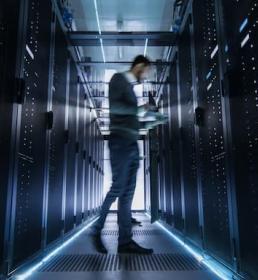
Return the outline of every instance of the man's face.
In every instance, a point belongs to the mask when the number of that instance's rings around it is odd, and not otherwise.
[[[147,76],[150,69],[150,67],[145,65],[142,63],[143,64],[139,64],[135,66],[135,70],[134,72],[138,82],[142,82]]]

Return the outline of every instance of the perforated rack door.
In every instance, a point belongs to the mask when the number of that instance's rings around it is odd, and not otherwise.
[[[100,177],[100,185],[101,189],[100,194],[101,195],[100,199],[100,203],[102,204],[104,197],[103,198],[104,192],[104,159],[105,161],[104,156],[104,136],[101,135],[101,143],[100,145],[101,149],[100,162],[101,166]]]
[[[84,188],[84,169],[83,171],[84,165],[84,157],[83,153],[84,137],[84,126],[85,120],[84,115],[85,117],[84,110],[84,103],[85,91],[82,85],[80,83],[79,87],[78,106],[77,111],[78,109],[78,135],[77,144],[78,142],[77,149],[77,176],[76,174],[77,180],[77,193],[76,214],[76,224],[79,225],[82,221],[83,206]]]
[[[100,172],[100,143],[101,143],[99,128],[97,127],[96,147],[97,151],[97,157],[96,155],[97,160],[96,175],[96,180],[97,196],[97,209],[99,209],[100,203],[100,178],[99,174],[100,176],[99,170]]]
[[[51,28],[51,5],[50,1],[42,1],[30,0],[28,8],[28,20],[26,40],[26,50],[24,58],[24,67],[25,89],[26,97],[22,108],[20,124],[16,127],[20,125],[19,138],[18,156],[16,212],[14,238],[14,248],[13,265],[15,266],[26,258],[30,256],[41,248],[42,218],[43,196],[44,180],[46,125],[46,118],[48,91],[48,80]]]
[[[172,175],[173,195],[173,207],[174,225],[180,232],[183,228],[182,211],[182,199],[181,184],[180,180],[181,176],[181,172],[180,142],[179,116],[180,110],[179,112],[178,87],[178,77],[177,56],[175,60],[171,67],[169,85],[170,83],[169,100],[169,105],[171,112],[169,121],[170,123],[171,147],[171,167],[170,171]]]
[[[100,171],[99,178],[100,190],[99,205],[100,207],[102,203],[102,190],[103,192],[102,177],[101,173],[102,171],[103,157],[102,152],[103,154],[103,137],[100,131],[100,142],[99,146],[100,152],[99,157]]]
[[[1,128],[0,134],[0,165],[1,169],[0,176],[1,185],[0,190],[0,253],[0,267],[2,266],[3,256],[4,239],[5,217],[6,202],[7,192],[7,170],[2,170],[10,165],[4,163],[8,162],[8,157],[3,157],[4,151],[3,147],[5,144],[3,140],[4,134]],[[5,55],[6,41],[6,32],[4,29],[4,24],[3,11],[4,13],[3,1],[1,1],[0,6],[0,65],[2,65],[0,72],[0,110],[0,115],[5,117],[9,113],[5,111],[3,106],[7,102],[4,102],[5,99],[3,86],[4,76],[5,71],[4,70]],[[6,146],[7,150],[9,152],[9,145]],[[1,120],[0,126],[2,127],[3,124]],[[10,138],[10,131],[9,133],[8,132]]]
[[[97,122],[96,121],[95,132],[95,156],[96,160],[95,169],[95,178],[96,194],[96,203],[95,207],[96,211],[98,210],[99,202],[99,190],[98,173],[98,164],[99,156],[98,152],[99,146],[98,148],[99,138],[99,132],[97,124]]]
[[[197,242],[199,242],[199,228],[198,205],[197,175],[196,152],[194,121],[193,95],[192,78],[191,46],[189,25],[190,21],[189,18],[180,39],[178,55],[179,59],[180,98],[181,116],[181,128],[182,154],[182,181],[184,198],[182,199],[185,218],[185,231],[188,236]]]
[[[98,178],[99,182],[99,205],[97,206],[101,206],[101,188],[102,190],[101,181],[101,168],[102,154],[101,156],[102,150],[102,136],[100,130],[99,131],[99,153],[98,157],[100,158],[98,158],[99,164],[99,168],[100,168],[98,176],[99,176],[99,180]]]
[[[239,222],[240,242],[240,258],[242,271],[249,273],[253,279],[257,279],[258,271],[258,176],[258,77],[258,67],[257,63],[258,59],[258,0],[235,1],[228,0],[222,2],[223,7],[227,46],[226,59],[227,66],[225,78],[229,80],[229,92],[231,112],[232,134],[237,194],[237,201]]]
[[[9,157],[11,148],[12,116],[14,90],[14,83],[16,60],[15,54],[17,46],[18,15],[19,10],[19,6],[17,1],[14,7],[5,1],[0,1],[0,78],[0,253],[0,268],[2,267],[4,244],[4,238],[6,207],[7,199],[8,173],[10,164],[9,161]]]
[[[92,138],[92,114],[93,116],[92,110],[89,110],[88,113],[87,128],[88,134],[87,132],[88,137],[87,137],[88,155],[88,212],[89,216],[91,214],[92,206]]]
[[[92,179],[92,192],[93,198],[92,196],[93,203],[92,208],[94,212],[96,208],[96,198],[97,194],[96,183],[96,119],[93,119],[92,126],[92,139],[91,137],[92,143]]]
[[[164,170],[166,197],[165,196],[166,202],[166,220],[170,225],[172,221],[172,211],[173,207],[172,192],[171,171],[171,137],[169,129],[169,123],[166,123],[162,125],[163,133],[164,137],[163,138],[163,144],[164,166]],[[171,112],[169,109],[169,97],[170,93],[168,83],[166,83],[163,88],[163,106],[162,113],[168,117]]]
[[[144,153],[145,159],[144,159],[145,177],[145,207],[147,211],[150,211],[150,153],[149,140],[147,136],[144,141]]]
[[[214,254],[230,263],[232,262],[230,241],[229,222],[229,215],[227,187],[227,178],[225,140],[223,129],[224,118],[222,110],[222,94],[220,88],[220,75],[218,50],[222,46],[218,46],[216,26],[215,1],[207,0],[197,0],[193,2],[193,18],[195,47],[197,78],[198,82],[197,86],[198,106],[204,110],[204,115],[199,128],[199,138],[200,168],[202,191],[204,224],[204,236],[205,248]]]
[[[158,161],[157,159],[159,147],[159,142],[157,138],[157,129],[152,129],[154,130],[150,130],[148,138],[149,144],[149,154],[150,166],[149,164],[150,172],[149,170],[150,176],[150,182],[149,187],[150,185],[150,203],[151,217],[151,221],[154,222],[158,219],[159,219],[159,211],[158,213],[160,200],[159,190],[158,169]]]
[[[7,91],[8,86],[10,87],[10,83],[6,82],[10,79],[10,76],[14,77],[14,69],[15,62],[11,55],[15,49],[16,45],[15,41],[16,29],[18,24],[17,22],[12,25],[13,30],[8,30],[12,32],[7,32],[7,27],[11,25],[7,25],[8,18],[10,21],[10,15],[13,20],[17,20],[17,8],[7,9],[5,2],[1,0],[0,5],[0,78],[0,141],[0,210],[0,271],[2,266],[4,250],[4,237],[5,223],[6,207],[8,180],[9,157],[11,138],[12,112],[12,97],[13,91],[11,88]],[[14,13],[15,17],[11,14]],[[13,84],[12,80],[11,84]]]
[[[85,106],[85,111],[86,109],[85,116],[85,140],[84,138],[85,146],[85,150],[84,154],[85,160],[85,166],[84,170],[85,176],[84,180],[85,190],[84,196],[85,210],[85,216],[88,216],[89,212],[89,205],[90,195],[89,190],[90,192],[89,175],[89,137],[90,117],[90,111],[89,107],[90,107],[89,101],[90,100],[86,99]]]
[[[156,128],[158,135],[159,146],[158,153],[158,172],[159,192],[159,208],[162,220],[163,219],[164,219],[166,211],[166,199],[165,180],[165,163],[163,149],[164,149],[164,145],[163,140],[165,136],[163,132],[163,129],[161,125]],[[160,100],[159,108],[160,107],[162,107],[163,101],[163,95]]]
[[[99,192],[98,175],[98,150],[99,134],[97,124],[96,122],[95,131],[95,160],[96,158],[95,163],[96,161],[95,166],[95,184],[94,182],[96,193],[96,202],[95,207],[96,211],[97,211],[99,204]]]
[[[82,214],[83,222],[86,218],[87,220],[87,186],[88,188],[87,179],[87,167],[88,163],[87,158],[87,127],[86,129],[87,121],[87,97],[84,91],[84,96],[83,107],[80,109],[82,110],[81,114],[83,117],[83,133],[82,152],[83,161],[82,172],[82,183],[83,191],[81,195],[82,197]]]
[[[66,190],[66,198],[65,221],[65,232],[69,231],[74,228],[75,222],[75,208],[74,210],[75,204],[75,176],[76,154],[76,120],[77,98],[77,86],[78,80],[77,69],[74,61],[70,58],[70,70],[69,93],[69,105],[68,128],[68,148],[67,167]]]
[[[100,175],[101,169],[101,141],[102,143],[101,138],[102,138],[101,135],[99,128],[98,129],[98,164],[97,175],[98,195],[98,201],[97,206],[99,211],[101,204],[101,173]]]
[[[57,20],[55,31],[55,45],[53,73],[52,101],[53,121],[53,127],[51,131],[50,139],[49,174],[49,186],[48,206],[47,229],[47,243],[49,243],[60,237],[63,228],[62,217],[62,207],[63,185],[64,154],[65,144],[64,132],[65,128],[65,110],[66,100],[67,78],[67,70],[68,52],[64,34],[58,21]]]
[[[91,156],[90,171],[90,182],[91,194],[90,198],[91,204],[91,211],[92,215],[94,213],[95,201],[95,194],[94,177],[94,163],[95,159],[94,148],[95,148],[94,143],[94,130],[95,122],[93,114],[93,112],[91,112],[91,116],[90,137],[90,152]]]

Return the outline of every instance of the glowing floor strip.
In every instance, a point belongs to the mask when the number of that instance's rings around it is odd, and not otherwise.
[[[84,232],[92,225],[93,225],[98,218],[96,218],[93,220],[79,231],[71,237],[61,245],[48,254],[48,255],[39,262],[33,266],[23,273],[14,277],[18,280],[23,280],[27,279],[35,272],[44,264],[46,263],[55,256],[59,252],[67,246]]]
[[[159,222],[154,222],[163,230],[178,243],[182,246],[192,255],[197,259],[197,261],[203,264],[221,279],[224,280],[232,280],[232,272],[228,269],[214,260],[203,257],[200,252],[188,245],[179,237],[174,234],[165,227]],[[147,212],[146,215],[151,218],[149,214]]]

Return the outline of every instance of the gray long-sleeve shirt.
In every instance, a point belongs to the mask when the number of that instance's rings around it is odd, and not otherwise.
[[[133,88],[133,84],[131,84],[123,73],[116,73],[112,78],[109,85],[109,93],[110,115],[110,129],[111,133],[120,135],[127,138],[134,140],[138,140],[139,131],[138,108],[137,99]]]

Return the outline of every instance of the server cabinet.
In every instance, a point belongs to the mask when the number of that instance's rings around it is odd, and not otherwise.
[[[257,82],[258,72],[257,68],[258,34],[257,19],[258,21],[258,1],[217,1],[220,11],[222,30],[222,40],[226,47],[223,51],[225,93],[226,97],[229,101],[232,133],[232,159],[235,171],[236,199],[238,213],[235,213],[239,226],[240,264],[240,270],[248,275],[253,279],[257,279],[258,275],[258,211],[258,140],[258,89]]]
[[[77,157],[76,188],[76,224],[78,225],[82,222],[84,210],[83,207],[83,203],[84,185],[83,177],[84,168],[83,170],[84,164],[83,146],[84,138],[84,125],[85,120],[84,115],[84,105],[85,95],[83,86],[79,84],[78,96],[77,113],[77,138],[76,149]]]
[[[99,179],[99,157],[100,159],[99,151],[100,135],[97,123],[96,124],[96,164],[95,168],[96,176],[96,186],[97,190],[96,199],[96,211],[100,210],[99,209],[99,203],[100,191],[99,186],[100,188]]]
[[[91,203],[90,208],[91,216],[94,212],[95,200],[95,194],[94,177],[94,124],[95,120],[94,119],[93,112],[91,112],[91,117],[90,134],[90,181],[91,197],[90,201]]]
[[[102,180],[102,163],[103,159],[102,150],[103,137],[100,133],[99,153],[99,209],[101,209],[102,201],[102,187],[103,189]]]
[[[68,56],[68,51],[65,36],[58,21],[56,21],[55,30],[55,38],[53,64],[53,75],[52,96],[52,105],[53,123],[50,134],[49,157],[48,193],[47,214],[47,244],[55,240],[61,236],[63,228],[62,214],[63,192],[63,179],[64,163],[65,159],[64,155],[65,145],[65,114],[67,98],[66,97],[67,86]]]
[[[150,206],[151,218],[151,222],[154,222],[159,219],[160,190],[159,186],[158,169],[158,161],[159,143],[158,138],[157,129],[153,129],[149,134],[149,154],[150,152],[149,161],[149,172],[150,182],[149,186],[150,196]]]
[[[215,1],[199,1],[197,0],[193,2],[193,28],[197,83],[198,108],[196,108],[196,123],[199,127],[199,148],[198,152],[200,157],[200,176],[202,192],[203,222],[204,245],[206,250],[232,265],[232,256],[231,247],[228,196],[228,187],[229,181],[227,178],[228,175],[226,143],[227,139],[224,133],[225,117],[223,113],[223,100],[220,79],[219,50],[220,46],[218,41],[218,37],[216,21]]]
[[[182,200],[181,177],[181,160],[180,131],[180,126],[181,114],[179,101],[180,101],[178,86],[179,71],[177,54],[175,60],[170,70],[169,83],[169,104],[170,112],[169,117],[171,144],[171,160],[170,158],[171,166],[171,170],[170,168],[172,179],[171,177],[173,188],[173,222],[176,229],[180,231],[183,229],[183,221]]]
[[[101,205],[102,205],[104,198],[104,174],[105,176],[104,171],[104,160],[105,162],[104,153],[104,136],[102,136],[101,152]]]
[[[87,158],[87,114],[88,110],[87,101],[87,96],[85,93],[84,96],[83,107],[81,108],[81,112],[83,120],[83,140],[81,144],[82,146],[82,155],[83,159],[82,172],[82,194],[81,192],[82,200],[82,218],[84,222],[87,218],[88,213],[87,212],[87,204],[88,206],[87,200],[88,196],[87,189],[88,191],[87,175],[88,177],[87,170],[88,163]]]
[[[93,199],[92,209],[93,213],[95,213],[96,207],[97,194],[96,177],[96,119],[93,119],[92,126],[92,139],[91,137],[92,143],[92,182],[91,180],[92,188],[92,201]]]
[[[17,148],[15,158],[16,165],[15,165],[13,177],[18,179],[13,182],[16,197],[14,197],[16,205],[15,217],[12,232],[11,243],[13,243],[13,267],[14,267],[28,257],[32,255],[41,248],[42,227],[42,219],[44,184],[45,150],[46,144],[45,140],[47,127],[46,120],[48,93],[48,79],[49,61],[51,34],[51,22],[52,10],[50,1],[43,2],[41,1],[28,1],[28,11],[26,27],[27,27],[25,38],[26,50],[24,57],[24,79],[22,82],[24,85],[24,98],[21,99],[22,106],[18,109],[16,142]]]
[[[159,127],[155,129],[157,133],[158,147],[158,152],[157,156],[158,168],[157,173],[158,179],[159,199],[159,209],[160,219],[164,219],[166,212],[166,201],[165,182],[165,170],[164,153],[163,138],[164,138],[162,126],[159,126]],[[160,108],[162,105],[162,100],[159,105]]]
[[[67,155],[68,155],[67,159],[66,180],[66,190],[65,192],[66,196],[65,201],[66,199],[65,206],[65,232],[70,231],[74,226],[76,222],[75,215],[76,215],[75,210],[75,177],[76,155],[76,123],[77,101],[78,80],[77,69],[75,63],[72,59],[70,59],[69,92],[69,99],[68,118],[68,122],[67,141],[68,139],[67,148]]]
[[[90,164],[87,156],[93,153],[91,147],[95,136],[90,129],[92,125],[88,105],[83,87],[78,85],[78,76],[76,64],[68,54],[66,38],[54,12],[51,1],[31,0],[16,1],[10,0],[0,2],[0,62],[2,66],[0,70],[0,156],[0,185],[0,274],[9,275],[29,258],[36,256],[49,244],[56,240],[82,221],[82,215],[86,208],[90,210],[91,192],[86,192],[89,188],[88,177]],[[96,161],[98,167],[104,163],[97,155]],[[98,154],[103,147],[99,145]],[[86,146],[91,142],[90,147]]]
[[[102,163],[103,159],[102,150],[103,137],[100,131],[100,135],[99,152],[99,209],[101,209],[102,201],[102,191],[103,187],[102,182]]]
[[[173,215],[173,196],[171,174],[171,137],[168,123],[162,125],[163,143],[163,148],[164,170],[164,179],[166,195],[165,199],[166,211],[165,216],[167,223],[171,224],[172,223]],[[169,101],[169,94],[170,96],[169,87],[169,80],[167,80],[166,83],[163,88],[163,100],[162,109],[161,113],[169,117],[170,119],[170,114],[171,112],[169,106],[170,106]]]
[[[0,66],[1,64],[0,73],[0,131],[0,276],[2,271],[6,269],[3,264],[8,248],[7,238],[5,229],[10,220],[9,210],[10,208],[11,197],[8,191],[8,178],[11,161],[10,160],[10,153],[14,144],[12,140],[12,131],[16,130],[12,128],[12,120],[16,116],[12,114],[16,112],[14,104],[17,100],[17,90],[15,77],[20,78],[22,75],[22,70],[18,59],[21,54],[17,51],[17,47],[22,41],[18,38],[19,31],[23,33],[26,30],[19,30],[20,24],[20,18],[22,21],[25,17],[21,9],[18,1],[0,1]],[[23,48],[21,46],[20,51],[22,52]]]
[[[88,126],[88,215],[91,215],[92,213],[92,207],[93,203],[92,202],[93,198],[92,193],[93,195],[92,177],[92,126],[93,120],[92,122],[93,117],[93,113],[90,109],[89,114],[88,123],[87,128]]]
[[[90,109],[88,109],[90,106],[89,101],[87,98],[85,101],[85,135],[84,144],[85,146],[84,151],[85,163],[84,172],[85,176],[84,180],[85,188],[84,198],[85,208],[85,217],[88,217],[90,208],[90,187],[89,176],[90,176],[89,169],[89,165],[90,163],[89,158],[90,160],[89,151],[89,145],[90,129],[89,131],[90,125]]]
[[[194,121],[193,93],[192,68],[191,46],[190,23],[190,17],[188,19],[183,32],[182,32],[178,46],[179,74],[180,97],[181,119],[180,135],[182,168],[181,172],[182,201],[183,205],[184,229],[186,235],[196,242],[200,241],[199,221],[198,202],[197,170],[196,145]]]
[[[100,166],[99,168],[100,161],[99,163],[100,157],[100,134],[98,129],[97,127],[96,147],[96,155],[97,160],[96,163],[96,179],[97,195],[97,203],[96,207],[98,211],[99,210],[100,202],[100,175]]]
[[[150,211],[150,166],[149,149],[149,142],[148,137],[145,137],[144,144],[144,159],[145,177],[145,208],[149,213]]]
[[[0,133],[0,147],[5,145],[7,149],[4,156],[4,151],[1,147],[0,154],[1,160],[0,165],[1,169],[0,182],[1,180],[0,195],[0,235],[0,271],[1,271],[3,260],[4,237],[5,219],[6,208],[7,186],[7,176],[2,174],[8,174],[8,154],[9,148],[8,141],[4,140],[4,134],[2,130]],[[6,39],[4,14],[5,10],[4,12],[3,0],[0,4],[0,64],[3,66],[5,61],[4,62],[6,43],[7,45]],[[1,67],[0,74],[0,86],[1,84],[0,93],[0,114],[5,117],[11,117],[11,108],[9,105],[9,115],[7,111],[4,115],[4,109],[2,106],[7,103],[5,100],[3,85],[5,79],[4,74],[5,72],[3,67]],[[4,124],[1,120],[1,126]],[[10,131],[9,136],[6,137],[10,139]],[[7,162],[7,166],[5,166],[5,162]]]
[[[90,128],[89,141],[89,163],[90,161],[89,169],[90,177],[89,175],[90,193],[90,214],[92,215],[94,212],[94,202],[95,186],[93,185],[94,181],[94,170],[93,166],[94,156],[94,122],[95,122],[92,110],[90,116],[90,125],[89,130]]]

